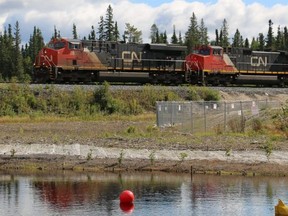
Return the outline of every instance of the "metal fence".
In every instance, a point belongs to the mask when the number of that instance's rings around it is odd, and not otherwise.
[[[261,100],[252,101],[218,102],[204,101],[175,102],[165,101],[157,102],[157,127],[168,127],[170,126],[177,127],[182,130],[188,131],[192,133],[203,132],[226,132],[230,131],[235,132],[239,132],[244,131],[247,121],[254,117],[256,117],[269,108],[280,108],[280,103],[276,101]]]

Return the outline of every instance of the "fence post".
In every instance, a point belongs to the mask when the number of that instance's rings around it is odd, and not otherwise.
[[[204,124],[205,134],[207,131],[206,118],[206,103],[204,100],[204,107],[203,105],[204,109]]]
[[[242,101],[240,101],[241,116],[241,130],[243,133],[245,129],[245,125],[244,127],[245,124],[244,121],[244,117],[243,106]]]
[[[191,118],[191,123],[192,135],[194,132],[194,127],[193,116],[194,118],[193,113],[193,102],[192,101],[190,102],[191,106],[191,110],[190,108],[191,112],[190,116]]]
[[[226,117],[227,109],[227,104],[225,100],[224,105],[224,132],[226,132],[226,119],[227,121]]]

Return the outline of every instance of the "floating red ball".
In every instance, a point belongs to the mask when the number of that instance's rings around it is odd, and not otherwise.
[[[120,198],[120,203],[133,203],[135,197],[134,196],[133,192],[130,191],[130,190],[127,190],[123,191],[120,195],[119,200]]]

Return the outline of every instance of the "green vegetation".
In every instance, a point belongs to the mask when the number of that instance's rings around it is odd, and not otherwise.
[[[154,165],[154,163],[156,158],[155,154],[156,152],[154,149],[149,155],[150,164],[153,165]]]
[[[179,155],[179,159],[182,164],[187,156],[188,158],[188,154],[184,152],[181,152]]]
[[[118,165],[121,166],[124,158],[125,154],[124,150],[122,149],[119,154],[119,157],[117,158],[118,160]]]
[[[105,82],[102,86],[95,86],[95,90],[85,90],[80,87],[75,87],[73,91],[62,91],[52,86],[41,87],[34,89],[25,84],[21,85],[13,83],[0,87],[0,117],[10,116],[13,117],[22,117],[29,116],[30,120],[40,118],[48,115],[52,118],[58,117],[63,118],[70,118],[77,117],[86,120],[93,119],[98,116],[105,116],[118,115],[122,116],[131,115],[139,115],[155,111],[156,101],[181,101],[187,99],[191,100],[195,99],[200,100],[219,100],[219,93],[204,87],[191,87],[190,93],[197,94],[197,97],[192,97],[189,92],[187,98],[183,98],[178,94],[167,87],[151,86],[146,86],[141,90],[136,91],[124,90],[111,91],[109,83]],[[148,131],[156,130],[152,128],[147,128]],[[134,132],[131,127],[129,133]],[[20,133],[25,132],[20,129]]]

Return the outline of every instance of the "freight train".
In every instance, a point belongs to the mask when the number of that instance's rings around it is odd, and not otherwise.
[[[218,46],[204,45],[197,48],[191,53],[186,55],[186,47],[177,45],[165,44],[146,44],[83,40],[67,39],[52,39],[47,46],[42,49],[36,57],[33,72],[33,81],[39,83],[82,83],[101,82],[105,81],[112,82],[125,82],[176,85],[182,84],[213,85],[247,84],[287,86],[288,82],[288,52],[281,51],[277,52],[255,51],[245,48],[230,48],[224,49]]]

